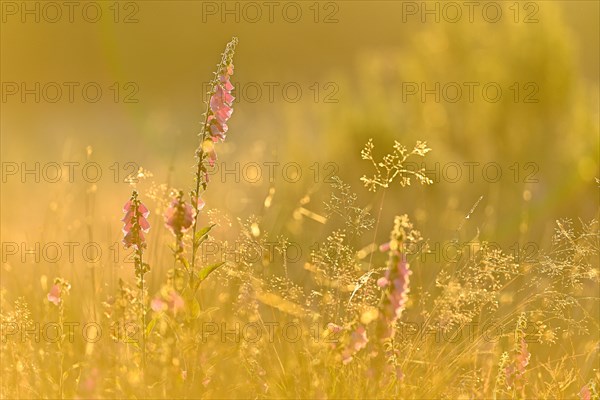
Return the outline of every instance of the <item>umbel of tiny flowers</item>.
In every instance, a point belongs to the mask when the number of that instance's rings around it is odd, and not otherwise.
[[[370,138],[361,152],[361,159],[370,161],[374,168],[375,172],[371,177],[364,175],[360,179],[369,190],[374,192],[379,188],[387,188],[397,177],[401,186],[405,187],[411,185],[411,177],[423,185],[428,185],[434,183],[431,179],[427,177],[425,167],[417,169],[408,168],[407,159],[412,156],[424,157],[431,149],[427,146],[426,142],[417,141],[414,147],[411,151],[397,141],[394,142],[393,151],[384,156],[381,161],[377,161],[374,157],[373,153],[374,145]]]
[[[143,251],[147,246],[144,234],[148,232],[150,228],[147,218],[149,214],[148,208],[139,200],[137,191],[134,190],[129,201],[127,201],[123,208],[125,215],[122,220],[124,224],[123,231],[124,236],[123,243],[126,249],[132,247],[135,249],[134,259],[135,273],[137,280],[137,286],[140,291],[140,299],[142,328],[142,358],[144,366],[146,361],[145,346],[145,329],[146,325],[145,294],[146,289],[145,287],[144,274],[149,271],[149,265],[143,262]]]
[[[233,73],[233,58],[238,39],[234,37],[227,45],[213,78],[209,85],[210,89],[207,95],[208,99],[206,106],[205,118],[199,135],[200,139],[199,147],[196,151],[196,160],[195,189],[191,192],[192,204],[196,216],[202,205],[200,198],[200,191],[206,191],[208,180],[208,172],[205,162],[213,165],[217,157],[214,146],[217,142],[221,142],[225,139],[228,128],[227,122],[233,113],[233,102],[234,98],[231,93],[234,88],[230,81],[230,77]],[[196,241],[197,227],[197,219],[193,222],[191,271],[189,275],[193,278],[197,250]]]

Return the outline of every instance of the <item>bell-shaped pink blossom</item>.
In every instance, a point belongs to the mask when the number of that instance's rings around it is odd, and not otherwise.
[[[58,306],[58,304],[62,301],[61,296],[61,288],[58,284],[54,284],[51,288],[49,294],[48,292],[47,297],[48,301]]]
[[[200,197],[198,197],[197,202],[197,208],[199,211],[204,209],[205,205],[206,205],[205,201]]]
[[[70,283],[62,278],[58,277],[54,279],[54,283],[47,295],[47,300],[57,306],[62,303],[64,295],[68,295],[71,287]]]
[[[388,286],[389,284],[389,282],[387,278],[386,277],[382,277],[377,280],[377,285],[382,288],[384,288]]]
[[[212,139],[208,139],[203,142],[202,148],[204,153],[208,155],[209,164],[212,168],[213,167],[217,159],[217,157],[214,143]]]

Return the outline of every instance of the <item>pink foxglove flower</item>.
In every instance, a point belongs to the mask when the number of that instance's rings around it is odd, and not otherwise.
[[[209,164],[213,166],[217,158],[214,147],[214,143],[225,140],[228,129],[227,123],[233,112],[233,102],[235,98],[231,93],[234,88],[230,79],[234,72],[233,59],[235,48],[237,44],[237,38],[233,38],[226,48],[212,84],[206,117],[206,124],[203,130],[201,147],[204,154],[208,155]]]
[[[170,205],[165,212],[164,217],[166,226],[176,237],[178,241],[178,245],[183,246],[182,239],[183,241],[183,234],[194,224],[195,212],[194,208],[183,200],[183,192],[180,191],[178,195],[173,199]]]
[[[529,363],[531,355],[529,351],[528,352],[528,347],[527,343],[524,338],[521,338],[520,345],[520,350],[517,356],[516,363],[516,370],[519,378],[522,378],[525,372],[525,370]]]
[[[221,141],[225,140],[225,135],[228,129],[227,122],[233,113],[233,101],[235,98],[231,93],[233,86],[230,80],[233,73],[233,51],[226,51],[224,57],[224,62],[222,67],[218,74],[215,86],[213,88],[213,93],[210,98],[208,115],[206,121],[208,125],[206,128],[209,135],[213,142]]]
[[[412,273],[409,268],[405,255],[395,250],[391,250],[390,266],[386,271],[385,277],[380,278],[376,283],[386,291],[382,302],[380,305],[381,338],[386,339],[394,336],[394,325],[400,317],[406,306],[408,299],[410,276]]]
[[[223,67],[218,73],[218,78],[216,84],[213,89],[213,93],[210,99],[209,106],[209,113],[207,117],[208,129],[208,133],[213,142],[224,141],[228,130],[227,122],[233,113],[233,106],[234,96],[230,93],[234,88],[229,79],[233,73],[233,69],[232,56],[228,60],[226,57]],[[225,55],[227,58],[227,50]]]
[[[505,372],[507,385],[510,387],[517,387],[522,388],[524,384],[526,368],[529,363],[531,355],[528,349],[527,343],[523,337],[521,337],[516,352],[514,361],[506,367]]]
[[[149,210],[141,202],[138,198],[138,192],[134,191],[130,200],[124,205],[123,210],[126,214],[122,220],[124,224],[123,231],[124,236],[123,243],[126,249],[133,246],[138,250],[146,247],[146,240],[144,234],[147,233],[150,228],[147,218],[149,214]]]

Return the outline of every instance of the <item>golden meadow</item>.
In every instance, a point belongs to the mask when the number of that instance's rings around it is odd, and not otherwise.
[[[2,2],[2,168],[1,371],[0,398],[294,398],[597,399],[599,394],[598,181],[598,4],[594,2],[289,2]]]

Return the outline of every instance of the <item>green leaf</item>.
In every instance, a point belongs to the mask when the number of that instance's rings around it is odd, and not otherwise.
[[[213,313],[219,310],[219,307],[210,307],[202,311],[201,315],[209,315],[209,316]]]
[[[208,275],[218,268],[225,264],[225,262],[221,262],[206,266],[201,269],[200,270],[198,276],[199,280],[202,281],[208,277]]]
[[[200,316],[201,310],[200,304],[196,298],[192,298],[191,302],[189,304],[189,310],[190,318],[192,319],[196,319]]]
[[[180,259],[186,271],[189,271],[190,269],[189,261],[186,258],[182,257],[180,258],[182,259]]]
[[[148,336],[151,332],[155,326],[157,322],[157,318],[153,318],[148,324],[146,327],[145,332],[146,337],[148,337]]]
[[[188,314],[188,319],[196,319],[200,316],[201,310],[200,305],[193,292],[190,292],[190,290],[185,290],[182,294],[185,302],[187,314]]]
[[[130,345],[138,350],[142,351],[141,350],[141,347],[139,343],[133,339],[129,339],[122,342],[125,343],[128,345]]]
[[[203,228],[196,232],[194,240],[194,248],[198,248],[202,242],[206,240],[210,231],[216,224],[214,224]]]

